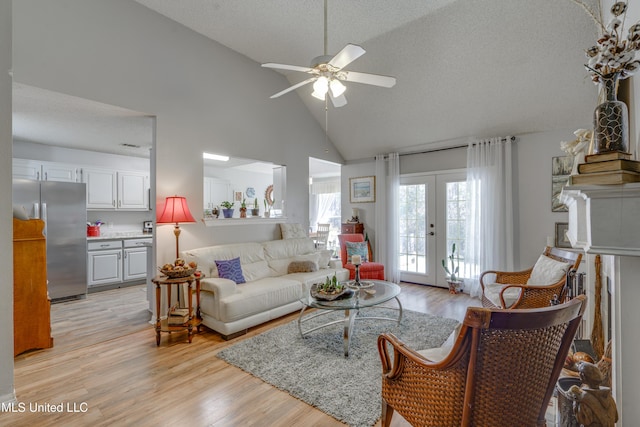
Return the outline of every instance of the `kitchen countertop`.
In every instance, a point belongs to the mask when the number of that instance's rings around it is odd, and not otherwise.
[[[140,231],[132,231],[128,232],[113,232],[111,233],[107,232],[103,233],[99,236],[93,237],[87,237],[87,241],[106,240],[128,239],[143,238],[152,237],[154,233],[147,233]]]

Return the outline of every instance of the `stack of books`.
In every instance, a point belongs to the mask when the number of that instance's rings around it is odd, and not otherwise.
[[[631,160],[631,154],[620,152],[608,152],[600,154],[588,155],[585,159],[586,163],[579,164],[578,169],[579,175],[575,175],[571,176],[571,185],[599,185],[622,184],[636,182],[640,182],[640,161]]]
[[[168,318],[168,325],[182,325],[188,322],[189,318],[189,312],[188,308],[171,308]]]

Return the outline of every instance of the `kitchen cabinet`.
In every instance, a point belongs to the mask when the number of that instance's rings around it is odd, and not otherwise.
[[[147,250],[152,240],[151,238],[140,238],[140,239],[106,240],[92,241],[88,242],[88,286],[94,286],[115,284],[132,281],[137,281],[146,279],[147,275]]]
[[[81,174],[80,168],[75,165],[54,162],[50,162],[22,159],[13,159],[13,177],[18,178],[45,181],[72,182],[78,182]]]
[[[122,282],[123,275],[122,244],[121,240],[110,241],[88,242],[88,287],[99,285],[117,283]]]
[[[131,239],[129,240],[124,240],[123,258],[123,281],[146,279],[147,273],[147,246],[151,243],[151,239]]]
[[[87,209],[112,210],[148,210],[149,202],[149,176],[146,172],[124,171],[118,171],[109,169],[89,168],[84,168],[82,172],[82,177],[87,186]]]
[[[203,199],[203,207],[206,211],[215,208],[213,207],[219,206],[222,201],[232,201],[233,197],[231,189],[231,185],[229,181],[217,178],[208,177],[204,177],[203,190],[204,188]]]

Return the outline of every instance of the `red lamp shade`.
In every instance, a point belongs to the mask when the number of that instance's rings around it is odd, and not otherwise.
[[[189,210],[187,202],[185,197],[177,196],[171,196],[166,198],[164,209],[161,214],[157,218],[157,224],[163,224],[172,223],[176,224],[181,223],[192,223],[196,222]]]

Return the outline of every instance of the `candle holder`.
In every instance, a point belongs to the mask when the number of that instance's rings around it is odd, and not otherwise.
[[[360,271],[359,273],[360,264],[355,264],[355,274],[354,285],[357,286],[361,286],[360,279]]]

